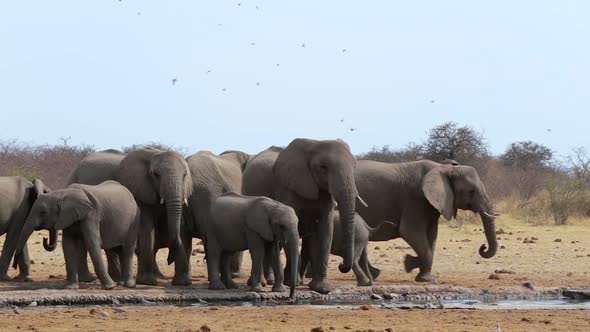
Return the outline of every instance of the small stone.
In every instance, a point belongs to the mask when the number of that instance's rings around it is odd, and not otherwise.
[[[100,311],[99,315],[102,317],[107,317],[110,315],[105,311]]]
[[[558,238],[553,241],[555,242],[562,242],[562,239],[560,238]]]
[[[540,239],[536,237],[532,237],[531,240],[536,241],[538,241]]]
[[[547,325],[551,324],[552,322],[549,320],[544,320],[543,323]]]
[[[49,279],[56,279],[56,276],[51,274],[49,275]]]
[[[513,232],[510,232],[507,234],[512,235],[513,235]]]
[[[16,305],[13,309],[13,312],[18,315],[24,314],[23,313],[23,311],[17,306]]]
[[[526,318],[522,318],[521,321],[524,322],[530,323],[532,321],[530,319]]]
[[[500,249],[506,249],[506,248],[503,244],[502,246],[501,244]]]
[[[31,265],[34,265],[35,263],[35,261],[31,259],[30,262]]]
[[[500,276],[499,275],[494,273],[495,274],[491,274],[489,277],[490,280],[500,280]]]
[[[371,308],[372,307],[368,305],[364,305],[360,307],[361,310],[366,311],[370,310]]]
[[[335,330],[337,329],[333,326],[331,326],[330,325],[329,330]]]
[[[112,298],[112,306],[115,307],[121,307],[122,305],[119,300],[115,299],[117,298]]]
[[[567,274],[568,278],[569,277],[573,276],[573,274],[574,273],[570,272],[568,273]]]
[[[534,285],[530,282],[527,282],[523,283],[523,286],[529,289],[534,291],[535,289]]]
[[[506,234],[506,232],[502,229],[500,229],[496,231],[496,234]]]
[[[496,269],[494,272],[497,274],[515,274],[515,272],[510,270],[504,269]]]
[[[386,328],[385,331],[388,332],[393,332],[394,331],[393,328]]]
[[[477,265],[482,264],[478,261],[477,260],[475,264],[479,264]]]
[[[382,249],[378,246],[377,246],[373,249],[376,250],[380,250]]]
[[[91,308],[93,309],[90,309],[89,313],[92,315],[96,314],[97,310],[95,308]]]
[[[211,329],[206,325],[204,325],[200,327],[200,331],[203,332],[211,332]]]
[[[523,239],[521,237],[517,237],[517,241],[518,239],[519,241]]]
[[[383,299],[382,296],[381,296],[377,294],[371,294],[370,298],[373,300],[381,300]]]
[[[394,297],[393,295],[389,293],[385,293],[384,295],[383,293],[383,298],[387,300],[391,300],[395,298]]]
[[[122,309],[124,308],[117,307],[113,307],[114,312],[118,314],[126,313],[126,310]]]
[[[321,326],[319,327],[315,327],[311,329],[311,332],[324,332],[324,330]]]
[[[38,303],[37,301],[33,301],[27,306],[31,307],[35,307],[39,304]]]

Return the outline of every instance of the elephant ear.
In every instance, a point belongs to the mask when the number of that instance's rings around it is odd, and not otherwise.
[[[422,183],[422,189],[429,203],[441,213],[447,220],[451,220],[456,214],[456,210],[454,206],[454,195],[450,180],[441,167],[435,167],[426,174]]]
[[[51,192],[51,189],[47,186],[39,179],[34,179],[33,182],[33,188],[36,196],[50,192]]]
[[[55,228],[59,230],[69,227],[75,222],[86,219],[92,208],[92,203],[82,189],[68,189],[59,203],[59,211],[58,220],[56,223]]]
[[[253,204],[257,204],[247,212],[247,217],[246,221],[247,227],[261,236],[264,240],[269,241],[273,241],[274,237],[272,223],[270,216],[267,212],[263,207],[264,203],[260,201],[258,201]]]
[[[122,160],[116,172],[116,180],[124,186],[128,188],[138,202],[150,205],[158,204],[157,191],[153,183],[150,172],[150,164],[152,157],[161,152],[160,150],[149,148],[144,148],[130,153]]]
[[[310,200],[317,200],[319,195],[319,189],[311,173],[309,165],[309,157],[307,151],[314,142],[310,140],[302,139],[295,139],[278,155],[273,168],[273,172],[277,178],[280,184],[296,192],[298,195]]]

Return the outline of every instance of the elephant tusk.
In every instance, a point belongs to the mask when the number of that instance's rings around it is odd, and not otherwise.
[[[164,204],[165,201],[163,197],[162,197],[160,201],[160,204]]]
[[[365,207],[368,207],[368,204],[359,196],[361,195],[357,195],[357,198],[361,204]]]
[[[493,215],[487,212],[483,212],[484,215],[490,218],[494,218],[499,216],[501,215],[496,213]]]
[[[188,206],[188,202],[186,198],[183,200],[183,204],[186,206]]]

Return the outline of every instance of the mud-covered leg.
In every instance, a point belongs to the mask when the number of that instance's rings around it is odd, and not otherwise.
[[[288,290],[284,285],[284,277],[280,259],[280,246],[277,240],[267,246],[267,250],[266,251],[265,256],[269,256],[272,266],[275,278],[275,281],[272,288],[272,292],[285,292]],[[288,268],[287,270],[290,275],[290,271]]]
[[[79,248],[77,248],[77,239],[75,238],[75,234],[71,234],[71,231],[66,229],[61,233],[63,233],[62,240],[62,249],[64,254],[66,269],[67,279],[66,283],[65,288],[72,289],[76,289],[79,287],[78,282],[78,275],[79,253],[78,255]]]

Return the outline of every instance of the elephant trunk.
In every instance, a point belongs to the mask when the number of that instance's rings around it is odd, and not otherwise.
[[[480,214],[484,228],[485,234],[489,247],[486,251],[486,244],[482,245],[479,249],[479,253],[481,257],[486,258],[492,258],[495,254],[497,250],[498,245],[496,237],[495,224],[494,212],[491,204],[487,203],[484,211],[480,212]]]
[[[56,249],[57,245],[57,231],[54,226],[49,229],[49,242],[48,239],[44,237],[43,240],[43,246],[46,251],[53,251]]]
[[[181,248],[180,234],[181,222],[182,207],[182,203],[180,199],[176,199],[171,201],[166,202],[167,216],[169,239],[169,250],[168,261],[169,266],[175,259],[176,255]]]
[[[351,175],[350,179],[346,177],[342,177],[343,183],[336,187],[340,192],[334,191],[337,193],[332,196],[336,199],[338,206],[343,233],[344,252],[343,253],[343,261],[339,266],[340,272],[345,273],[349,272],[352,268],[354,247],[354,227],[355,205],[358,194],[354,183],[354,179]]]
[[[291,281],[290,290],[290,298],[293,299],[296,286],[297,285],[299,265],[298,261],[299,255],[298,249],[299,245],[299,237],[297,232],[289,232],[285,236],[285,252],[287,260],[287,264],[289,265],[289,269]]]

